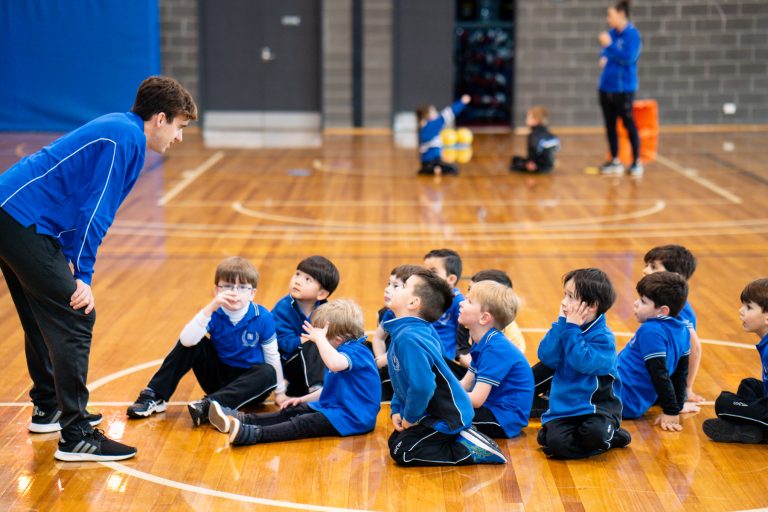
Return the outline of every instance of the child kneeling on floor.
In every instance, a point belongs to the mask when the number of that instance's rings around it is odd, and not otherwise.
[[[252,414],[235,411],[213,402],[209,410],[209,421],[221,432],[228,433],[231,444],[235,446],[318,437],[358,435],[374,430],[380,406],[381,390],[379,376],[373,356],[364,343],[363,313],[358,305],[348,300],[335,300],[320,306],[312,316],[312,325],[308,321],[304,325],[305,334],[301,338],[302,343],[314,342],[327,369],[322,388],[301,397],[290,398],[283,402],[279,411],[271,413]]]

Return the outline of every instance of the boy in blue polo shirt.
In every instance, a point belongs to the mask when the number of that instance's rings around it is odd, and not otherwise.
[[[429,251],[424,257],[424,266],[444,279],[452,289],[453,298],[450,306],[433,324],[441,341],[443,354],[447,361],[452,371],[458,378],[462,378],[467,370],[457,361],[457,346],[468,346],[469,335],[466,329],[460,328],[458,320],[460,303],[465,299],[457,286],[462,274],[462,261],[460,256],[457,252],[450,249],[438,249]]]
[[[756,347],[762,363],[762,380],[747,378],[742,380],[736,394],[724,390],[715,402],[715,411],[718,418],[704,420],[703,430],[713,441],[722,442],[756,444],[768,440],[768,278],[762,278],[751,282],[742,291],[740,298],[742,305],[738,313],[744,330],[755,334],[761,339]]]
[[[682,431],[679,416],[684,404],[690,348],[690,336],[688,325],[677,316],[686,302],[688,287],[684,277],[674,272],[656,272],[641,278],[636,287],[639,298],[634,302],[634,313],[641,325],[627,345],[618,355],[619,376],[621,380],[620,395],[624,407],[623,418],[639,418],[658,400],[663,412],[655,421],[663,430]]]
[[[643,274],[648,275],[655,272],[668,271],[677,273],[689,281],[696,269],[697,263],[692,253],[685,247],[678,245],[672,244],[654,247],[645,254]],[[687,323],[690,334],[691,352],[689,360],[689,368],[686,386],[686,403],[682,412],[698,412],[699,408],[696,403],[704,401],[703,397],[694,392],[693,388],[702,356],[702,345],[697,334],[697,317],[689,301],[686,300],[685,304],[678,316]]]
[[[298,265],[289,285],[289,294],[280,299],[271,311],[275,319],[277,338],[285,378],[288,382],[287,395],[292,397],[303,396],[322,387],[325,369],[315,344],[301,344],[304,323],[311,321],[312,314],[320,305],[324,304],[337,287],[339,282],[339,272],[335,265],[323,256],[315,255],[304,259]],[[277,397],[277,404],[281,404],[283,397]]]
[[[524,354],[500,331],[514,320],[518,306],[518,299],[512,289],[494,281],[481,281],[472,285],[467,297],[461,304],[459,320],[468,329],[473,340],[480,340],[473,344],[471,351],[472,360],[467,373],[460,383],[468,393],[474,410],[473,426],[479,431],[493,438],[510,438],[519,435],[522,428],[527,426],[533,395],[534,384],[532,372]]]
[[[538,356],[546,367],[554,369],[549,396],[549,408],[542,416],[542,427],[538,435],[538,441],[546,455],[557,458],[578,459],[602,453],[612,448],[623,447],[630,443],[631,437],[628,432],[620,427],[622,406],[614,388],[617,379],[615,338],[605,321],[605,313],[615,301],[615,292],[607,275],[597,268],[575,269],[564,276],[564,297],[560,305],[559,318],[541,341],[538,350]]]
[[[235,446],[317,437],[357,435],[373,431],[380,406],[380,389],[378,375],[372,354],[365,345],[365,336],[363,326],[363,313],[356,303],[346,300],[336,300],[318,307],[313,314],[313,323],[305,323],[302,343],[312,342],[317,345],[322,360],[327,367],[323,387],[304,396],[287,399],[278,412],[261,414],[245,414],[213,404],[209,414],[210,421],[220,432],[228,433],[231,444]]]
[[[230,257],[219,263],[215,273],[214,298],[184,327],[176,344],[135,402],[127,410],[127,415],[135,420],[166,411],[166,404],[176,389],[182,377],[192,370],[206,395],[203,399],[188,403],[188,409],[195,427],[207,422],[208,408],[213,400],[235,409],[251,402],[263,401],[273,389],[279,394],[285,393],[272,314],[264,307],[253,303],[258,281],[258,272],[250,262],[240,257]]]
[[[496,442],[472,428],[473,410],[468,396],[450,370],[441,353],[441,344],[431,324],[451,305],[453,293],[445,280],[432,271],[422,268],[408,278],[404,287],[394,291],[389,305],[396,318],[385,323],[384,328],[392,336],[388,354],[390,375],[394,393],[391,403],[391,415],[394,431],[388,441],[391,456],[397,464],[407,466],[458,465],[507,462]]]

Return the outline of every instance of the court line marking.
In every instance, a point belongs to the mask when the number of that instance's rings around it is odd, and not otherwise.
[[[141,471],[135,469],[116,462],[100,462],[100,464],[121,473],[153,483],[208,496],[261,505],[279,508],[284,508],[298,510],[307,510],[323,512],[357,512],[366,511],[369,509],[357,509],[341,508],[284,501],[261,498],[227,492],[215,490],[207,488],[184,483],[160,477]]]
[[[269,229],[262,233],[258,233],[258,227],[251,227],[248,232],[205,232],[205,227],[198,231],[190,230],[184,231],[164,230],[160,228],[137,228],[112,227],[109,233],[118,235],[157,237],[172,237],[192,239],[283,240],[324,240],[365,242],[380,241],[403,242],[422,242],[426,240],[443,240],[448,237],[455,238],[460,242],[485,242],[519,240],[589,240],[608,237],[612,239],[658,238],[679,237],[680,231],[673,228],[665,230],[648,230],[626,231],[635,226],[629,225],[624,228],[624,232],[611,232],[621,227],[604,226],[591,232],[578,232],[580,228],[573,228],[569,231],[559,233],[551,231],[543,231],[536,233],[485,234],[481,232],[465,234],[455,234],[449,226],[427,229],[420,233],[410,235],[395,233],[378,235],[369,233],[347,234],[335,232],[325,233],[320,230],[312,234],[313,228],[309,227],[303,230],[292,226],[286,226],[283,230]],[[768,232],[768,225],[752,227],[748,224],[735,224],[731,227],[697,232],[695,236],[758,235]],[[687,225],[686,230],[695,229],[697,225]]]
[[[543,227],[548,228],[566,226],[588,226],[598,223],[619,221],[649,216],[666,209],[666,201],[657,199],[651,207],[633,212],[612,215],[587,217],[554,221],[541,221],[537,222],[465,224],[446,223],[435,226],[441,228],[447,225],[454,232],[476,231],[480,229],[484,232]],[[426,227],[436,227],[425,223],[407,224],[395,224],[385,223],[381,224],[322,220],[318,220],[307,217],[303,218],[276,214],[271,214],[247,208],[239,201],[234,201],[231,208],[240,214],[259,219],[296,224],[302,226],[311,225],[326,228],[340,228],[358,231],[413,231],[422,230]],[[432,204],[428,201],[423,204],[428,207]]]
[[[545,209],[566,205],[587,206],[626,205],[639,205],[653,203],[657,200],[652,198],[642,199],[618,199],[614,200],[594,199],[572,199],[552,197],[533,200],[527,199],[494,200],[472,199],[444,199],[439,203],[449,206],[497,206],[501,207],[520,206],[539,206]],[[424,201],[419,199],[407,200],[364,199],[358,200],[310,200],[306,201],[294,200],[282,200],[278,201],[269,199],[259,200],[241,200],[242,204],[249,203],[262,208],[281,208],[297,206],[312,207],[344,206],[353,207],[392,206],[416,206],[423,205]],[[231,207],[233,200],[196,200],[190,199],[174,201],[173,206],[197,208],[204,207]],[[681,198],[677,199],[663,199],[669,205],[692,205],[731,204],[731,202],[721,199],[710,199]]]
[[[185,174],[184,178],[158,200],[157,205],[162,206],[166,205],[167,203],[198,178],[222,159],[226,155],[221,151],[217,151],[195,169]]]
[[[657,153],[656,160],[657,162],[715,193],[735,204],[742,204],[742,199],[738,196],[709,180],[700,176],[698,170],[690,168],[686,169],[675,162]]]

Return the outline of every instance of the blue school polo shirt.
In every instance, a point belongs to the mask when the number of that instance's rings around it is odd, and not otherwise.
[[[248,368],[256,364],[265,363],[262,346],[276,341],[275,326],[272,315],[265,307],[251,303],[246,314],[237,324],[233,324],[227,314],[220,308],[213,313],[207,327],[208,333],[221,362],[229,366],[240,368]]]

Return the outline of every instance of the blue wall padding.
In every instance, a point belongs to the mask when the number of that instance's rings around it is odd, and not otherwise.
[[[157,0],[0,0],[0,131],[68,131],[102,114],[130,110],[139,84],[146,77],[160,73],[159,14]]]

